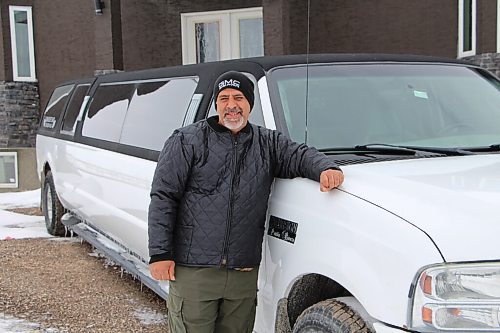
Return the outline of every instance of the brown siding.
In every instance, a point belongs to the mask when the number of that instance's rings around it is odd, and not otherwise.
[[[308,21],[307,14],[308,7],[306,1],[298,0],[263,0],[264,39],[265,49],[265,55],[303,54],[307,52],[307,25]]]
[[[223,1],[219,0],[207,1],[197,0],[191,1],[171,0],[167,1],[153,0],[126,0],[126,6],[122,3],[122,20],[124,70],[131,70],[182,64],[181,14],[189,12],[209,11],[235,9],[262,6],[262,0]]]
[[[442,56],[455,58],[457,54],[457,0],[439,0],[439,7],[434,0],[402,0],[398,1],[390,0],[367,1],[363,0],[324,0],[311,2],[311,52],[367,52],[390,53],[409,53]]]
[[[52,90],[60,82],[93,75],[95,65],[94,22],[94,12],[93,1],[69,0],[52,0],[48,1],[36,1],[33,9],[35,38],[36,68],[39,82],[42,111],[45,106]]]
[[[102,15],[95,15],[93,21],[94,27],[96,60],[95,61],[95,70],[102,70],[106,71],[113,70],[123,70],[122,28],[121,11],[121,0],[105,0],[103,2],[104,6]]]
[[[477,37],[476,54],[489,53],[496,52],[496,42],[497,20],[497,6],[496,1],[486,0],[477,0]]]

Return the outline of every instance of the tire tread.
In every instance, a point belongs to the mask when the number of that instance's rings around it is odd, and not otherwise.
[[[346,333],[373,333],[373,331],[357,313],[347,305],[335,299],[329,299],[315,304],[305,310],[298,318],[294,326],[293,331],[295,333],[306,332],[313,332],[312,330],[319,332]]]

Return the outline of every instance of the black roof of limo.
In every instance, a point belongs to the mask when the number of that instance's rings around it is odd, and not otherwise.
[[[217,77],[222,73],[229,70],[235,70],[252,72],[257,75],[257,79],[267,71],[275,67],[308,63],[312,64],[325,63],[360,63],[397,62],[434,63],[457,64],[473,66],[472,64],[457,59],[429,56],[400,54],[349,54],[324,54],[273,56],[269,56],[239,59],[228,60],[198,64],[182,65],[176,66],[155,68],[142,70],[121,72],[103,75],[97,77],[100,83],[109,82],[149,79],[153,78],[185,76],[199,76],[205,73],[210,76]],[[59,85],[73,84],[90,83],[97,78],[85,78],[65,82]],[[257,71],[261,73],[254,73]]]

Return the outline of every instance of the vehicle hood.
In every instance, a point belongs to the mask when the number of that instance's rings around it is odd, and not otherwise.
[[[429,235],[447,262],[493,260],[500,260],[500,248],[498,240],[500,236],[500,153],[489,155],[473,155],[453,157],[443,157],[393,161],[344,166],[345,181],[341,189],[353,195],[370,202],[400,217]],[[419,249],[414,249],[416,256]]]

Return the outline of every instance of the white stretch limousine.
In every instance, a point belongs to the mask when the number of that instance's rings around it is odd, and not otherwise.
[[[43,115],[36,143],[39,174],[42,186],[42,204],[49,233],[63,236],[67,227],[97,247],[163,297],[168,296],[168,286],[163,287],[151,278],[147,269],[147,214],[150,188],[157,159],[164,142],[176,128],[202,120],[215,113],[212,98],[213,81],[222,73],[229,70],[243,71],[255,82],[256,103],[250,118],[252,123],[281,131],[296,141],[314,146],[328,155],[342,167],[346,180],[340,189],[321,194],[318,184],[307,179],[275,180],[270,200],[259,280],[255,332],[500,332],[500,81],[486,70],[457,61],[414,56],[368,55],[311,55],[255,58],[114,74],[65,83],[55,88]]]

